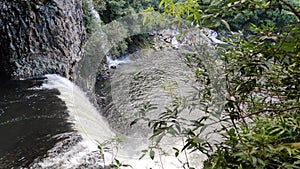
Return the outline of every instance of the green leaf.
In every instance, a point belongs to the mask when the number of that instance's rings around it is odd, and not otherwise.
[[[130,123],[130,126],[132,126],[137,123],[139,119],[136,119]]]
[[[193,142],[197,144],[201,142],[200,138],[196,137],[194,137],[193,140]]]
[[[227,21],[226,21],[223,19],[221,19],[221,21],[229,31],[231,31],[230,26]]]
[[[165,1],[167,0],[161,0],[160,5],[159,3],[159,8],[161,8],[164,3],[167,3]]]
[[[250,156],[250,157],[252,161],[252,163],[254,167],[257,166],[257,158],[254,156]]]
[[[145,24],[147,20],[147,16],[144,16],[143,20],[142,25],[146,25]]]
[[[139,157],[139,161],[140,160],[147,154],[143,154]]]
[[[149,154],[151,159],[153,160],[155,156],[155,151],[152,150],[151,149]]]

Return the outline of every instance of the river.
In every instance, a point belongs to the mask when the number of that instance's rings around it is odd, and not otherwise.
[[[0,132],[1,136],[0,141],[0,168],[10,168],[14,167],[27,166],[33,162],[33,160],[39,157],[43,157],[47,152],[50,149],[58,142],[68,137],[70,133],[74,132],[71,126],[71,123],[67,120],[69,116],[64,101],[58,98],[59,92],[57,89],[45,90],[38,91],[32,90],[30,88],[39,86],[43,83],[43,79],[35,79],[18,81],[14,80],[5,80],[3,77],[0,81]]]
[[[96,83],[96,94],[101,90],[108,90],[109,95],[106,106],[101,112],[91,103],[85,93],[77,85],[58,75],[46,75],[42,78],[21,80],[7,80],[1,79],[0,114],[0,132],[1,136],[0,143],[0,168],[98,168],[111,163],[113,158],[117,159],[136,168],[181,168],[182,164],[172,154],[158,157],[152,160],[147,155],[140,161],[141,151],[148,148],[151,143],[148,139],[151,133],[146,123],[142,122],[130,127],[129,123],[138,117],[137,113],[145,103],[150,102],[158,108],[151,111],[147,116],[154,119],[166,107],[171,105],[170,93],[162,88],[162,84],[174,84],[174,93],[188,97],[192,96],[194,83],[192,70],[184,63],[184,53],[169,49],[158,51],[150,49],[140,51],[128,56],[127,61],[122,64],[118,65],[117,69],[110,69],[111,77],[107,80],[108,88],[103,89],[103,83]],[[168,138],[162,143],[166,152],[177,146],[182,146],[181,140]],[[194,164],[200,168],[205,157],[194,153]],[[97,145],[105,142],[109,143],[104,145],[106,149],[104,160]],[[200,116],[199,112],[195,115],[183,111],[182,116],[193,118]]]
[[[168,107],[174,106],[174,97],[179,96],[188,105],[198,105],[199,90],[201,86],[194,76],[194,70],[187,64],[186,54],[196,54],[202,58],[209,70],[219,90],[222,90],[222,81],[218,80],[214,63],[216,59],[207,38],[197,29],[188,32],[177,41],[178,30],[162,33],[156,32],[160,37],[157,41],[159,45],[153,48],[145,48],[128,55],[122,60],[105,59],[113,65],[107,72],[107,78],[96,81],[96,76],[99,66],[113,45],[123,39],[138,34],[157,30],[156,26],[142,27],[141,21],[133,19],[140,16],[124,18],[119,21],[128,31],[118,31],[113,24],[107,25],[91,36],[86,47],[86,57],[80,61],[81,70],[77,73],[78,80],[74,83],[58,75],[50,74],[37,78],[18,80],[8,80],[0,77],[0,168],[102,168],[112,163],[120,165],[115,159],[136,169],[183,168],[187,161],[195,168],[202,168],[203,162],[206,158],[203,154],[186,152],[181,154],[178,158],[174,157],[174,148],[180,149],[183,144],[182,137],[166,137],[160,142],[161,150],[155,150],[156,157],[152,160],[147,153],[144,158],[140,159],[144,150],[149,150],[153,145],[153,141],[149,140],[151,133],[146,121],[140,121],[133,126],[129,124],[140,116],[139,112],[145,104],[151,104],[156,107],[145,114],[146,119],[156,119]],[[194,111],[184,105],[179,117],[189,120],[204,117],[204,113],[194,106]],[[100,106],[96,105],[94,94],[102,97],[104,104]],[[205,132],[210,132],[217,126],[213,126]],[[216,96],[222,102],[222,97]]]

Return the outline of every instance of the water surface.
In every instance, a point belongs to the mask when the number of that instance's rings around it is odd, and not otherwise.
[[[40,78],[28,80],[8,80],[4,78],[0,78],[0,159],[0,168],[12,168],[27,167],[36,159],[46,156],[47,151],[53,147],[57,143],[67,137],[62,135],[64,133],[68,133],[72,131],[71,126],[67,119],[68,117],[67,109],[63,101],[57,97],[59,95],[59,91],[55,89],[49,90],[29,90],[32,88],[40,86],[44,80]]]

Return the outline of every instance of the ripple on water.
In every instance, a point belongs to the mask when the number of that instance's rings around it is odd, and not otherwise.
[[[67,120],[68,116],[66,107],[63,102],[56,96],[60,93],[56,90],[44,90],[40,91],[32,90],[27,90],[35,86],[37,87],[41,85],[43,81],[42,79],[38,80],[30,79],[32,80],[24,80],[20,81],[16,80],[3,80],[2,78],[0,85],[0,136],[0,168],[13,168],[28,167],[36,158],[44,156],[47,152],[50,149],[58,142],[67,138],[56,138],[53,136],[63,133],[73,131],[71,125]]]

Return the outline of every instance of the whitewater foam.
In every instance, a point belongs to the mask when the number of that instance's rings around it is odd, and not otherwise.
[[[126,56],[124,56],[114,60],[111,56],[106,56],[106,60],[109,67],[110,68],[116,68],[120,65],[125,63],[129,63],[130,61],[130,59]]]
[[[62,168],[67,169],[84,167],[85,168],[98,168],[113,163],[115,158],[122,162],[122,163],[131,165],[135,169],[144,169],[179,168],[183,168],[183,163],[178,160],[173,154],[168,155],[160,155],[161,152],[156,151],[156,155],[154,160],[151,159],[148,154],[142,159],[139,159],[140,155],[136,153],[144,148],[148,149],[147,138],[127,138],[124,136],[124,142],[116,144],[108,140],[113,140],[116,136],[116,135],[111,129],[107,122],[99,113],[82,90],[77,86],[67,79],[60,76],[51,74],[52,75],[46,75],[47,78],[40,88],[34,88],[37,90],[58,89],[60,93],[58,97],[64,101],[68,109],[70,117],[70,122],[74,123],[74,128],[82,138],[78,141],[67,146],[70,146],[64,151],[60,150],[63,143],[58,143],[56,147],[49,151],[46,158],[38,160],[38,164],[32,165],[36,168]],[[108,151],[101,154],[98,145],[105,142],[107,142]],[[205,159],[202,155],[200,158],[199,154],[192,154],[197,157],[193,159]],[[203,162],[200,162],[199,168],[202,168],[201,163]],[[186,157],[179,157],[179,159],[183,159]]]
[[[58,143],[53,149],[49,150],[48,155],[46,158],[39,160],[38,164],[34,165],[37,168],[76,168],[84,163],[86,164],[86,158],[89,157],[94,159],[90,165],[95,166],[102,166],[106,163],[101,160],[99,153],[98,145],[101,143],[111,139],[116,136],[112,130],[111,130],[108,124],[89,100],[85,93],[77,86],[73,83],[67,79],[58,75],[54,74],[49,74],[44,76],[47,78],[44,83],[39,87],[30,88],[33,90],[42,90],[55,89],[59,90],[60,94],[58,97],[65,102],[70,117],[68,119],[70,123],[74,124],[73,127],[82,138],[79,142],[77,138],[69,138],[75,142],[71,145],[68,145],[67,151],[62,150],[61,145],[62,143]],[[90,157],[92,156],[98,156],[96,157]]]
[[[79,90],[81,89],[69,80],[58,75],[49,74],[44,76],[47,77],[47,82],[40,87],[43,89],[58,89],[60,93],[58,97],[64,101],[68,109],[71,119],[74,123],[74,127],[83,138],[92,142],[96,144],[103,142],[110,139],[115,136],[115,135],[110,128],[108,124],[100,114],[93,104],[89,100],[83,91]]]

